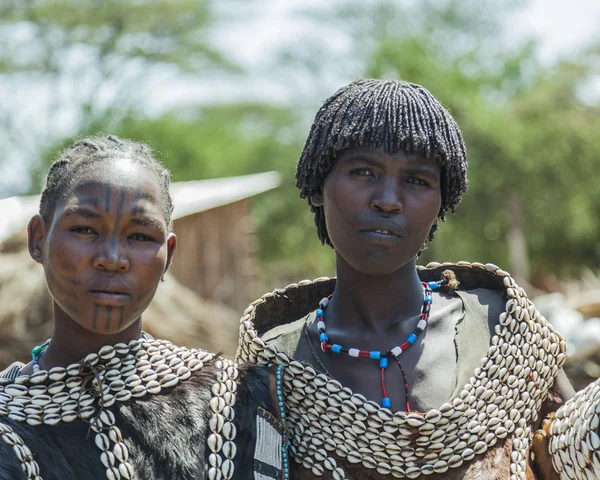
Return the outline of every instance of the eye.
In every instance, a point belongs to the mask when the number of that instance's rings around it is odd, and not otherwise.
[[[71,228],[71,231],[78,234],[83,235],[91,235],[95,234],[95,232],[92,228],[84,226],[78,226]]]
[[[357,168],[352,170],[349,172],[353,175],[360,176],[373,176],[373,174],[371,170],[367,168]]]
[[[145,242],[151,242],[155,240],[151,237],[147,235],[139,233],[135,233],[137,234],[132,234],[129,238],[136,241]]]
[[[422,178],[414,177],[409,177],[407,180],[408,183],[412,183],[418,185],[427,186],[431,185],[426,181],[421,179]]]

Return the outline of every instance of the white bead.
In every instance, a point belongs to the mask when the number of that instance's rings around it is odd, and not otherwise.
[[[319,302],[319,305],[321,309],[322,309],[326,308],[329,302],[329,298],[325,297]]]
[[[402,350],[400,346],[395,346],[391,351],[391,353],[395,356],[399,356],[402,352]]]
[[[359,357],[359,354],[360,350],[355,348],[350,348],[348,352],[349,356],[354,357]]]
[[[424,330],[426,328],[427,324],[428,323],[424,320],[419,320],[418,325],[417,323],[417,328]]]
[[[323,321],[319,321],[317,324],[317,328],[320,330],[325,330],[326,326],[325,328],[325,323]]]

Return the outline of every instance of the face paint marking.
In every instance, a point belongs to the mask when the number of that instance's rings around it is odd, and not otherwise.
[[[100,205],[101,201],[100,197],[96,196],[78,196],[77,199],[78,200],[80,204],[89,204],[95,207],[97,207]]]
[[[97,320],[99,312],[100,307],[99,305],[95,305],[93,317],[92,322],[92,327],[94,330],[97,329]]]
[[[111,306],[107,306],[106,316],[106,320],[105,329],[108,330],[110,329],[111,323],[112,309],[114,308]]]
[[[111,253],[115,253],[117,245],[117,232],[120,225],[123,214],[123,209],[125,201],[126,195],[127,194],[125,190],[122,190],[120,198],[117,212],[117,216],[115,220],[115,224],[112,232],[110,245],[111,249]]]
[[[106,195],[105,212],[108,213],[110,212],[111,202],[111,192],[112,188],[110,184],[107,184],[106,187]]]
[[[124,317],[125,307],[119,307],[119,319],[118,326],[119,328],[122,327],[124,321]]]

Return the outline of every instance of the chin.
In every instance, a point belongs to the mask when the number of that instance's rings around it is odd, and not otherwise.
[[[122,319],[119,316],[119,312],[117,311],[113,312],[111,316],[107,318],[107,312],[103,309],[94,315],[94,307],[91,312],[87,312],[83,315],[69,315],[71,320],[81,328],[96,335],[110,336],[118,334],[128,328],[133,322],[128,315],[124,315]]]
[[[379,276],[387,276],[393,274],[412,261],[412,259],[401,261],[391,259],[388,257],[379,257],[377,258],[370,258],[352,265],[354,269],[364,275]]]

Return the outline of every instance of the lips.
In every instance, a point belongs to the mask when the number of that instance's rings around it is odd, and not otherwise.
[[[88,291],[94,302],[94,303],[102,305],[119,307],[125,305],[130,299],[132,295],[129,292],[122,288],[100,287],[96,287]]]
[[[394,228],[379,226],[372,227],[364,228],[360,229],[361,233],[367,234],[375,236],[388,237],[393,237],[400,238],[402,237],[401,233],[398,229]]]

